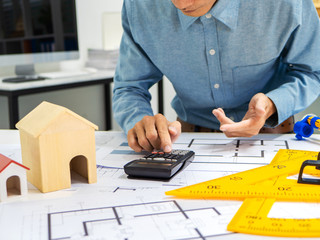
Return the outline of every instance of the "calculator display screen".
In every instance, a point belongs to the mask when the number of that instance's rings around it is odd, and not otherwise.
[[[157,162],[135,162],[135,164],[146,165],[158,165],[167,166],[171,166],[172,164],[171,163]]]

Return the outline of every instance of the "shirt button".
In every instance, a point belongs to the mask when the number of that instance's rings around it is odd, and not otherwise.
[[[206,18],[209,19],[213,16],[209,13],[207,15],[206,13]]]
[[[220,86],[219,84],[214,84],[214,88],[218,89]]]
[[[215,54],[215,50],[214,49],[210,49],[210,52],[209,50],[210,55],[214,55]]]

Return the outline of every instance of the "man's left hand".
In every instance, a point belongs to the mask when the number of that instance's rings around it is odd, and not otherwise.
[[[262,93],[257,93],[259,94],[254,95],[251,100],[249,104],[249,108],[243,119],[239,122],[235,122],[226,116],[222,108],[214,109],[212,112],[215,116],[220,122],[220,131],[224,132],[227,137],[251,137],[258,134],[260,130],[264,125],[266,121],[270,116],[276,112],[276,108],[273,102],[266,95]]]

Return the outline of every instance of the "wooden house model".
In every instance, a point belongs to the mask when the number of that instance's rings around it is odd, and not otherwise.
[[[31,168],[27,175],[27,180],[42,192],[50,192],[71,187],[71,170],[86,178],[90,184],[97,181],[95,143],[95,131],[98,127],[84,118],[64,107],[47,102],[42,102],[15,125],[19,129],[23,164]]]
[[[9,195],[20,195],[22,196],[27,194],[28,193],[27,182],[27,176],[26,171],[30,169],[29,168],[1,154],[0,155],[0,202],[6,200]]]

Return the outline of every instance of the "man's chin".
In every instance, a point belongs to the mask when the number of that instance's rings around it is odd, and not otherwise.
[[[204,15],[202,14],[201,14],[197,11],[196,10],[186,11],[181,10],[182,13],[187,16],[194,17],[198,17]]]

